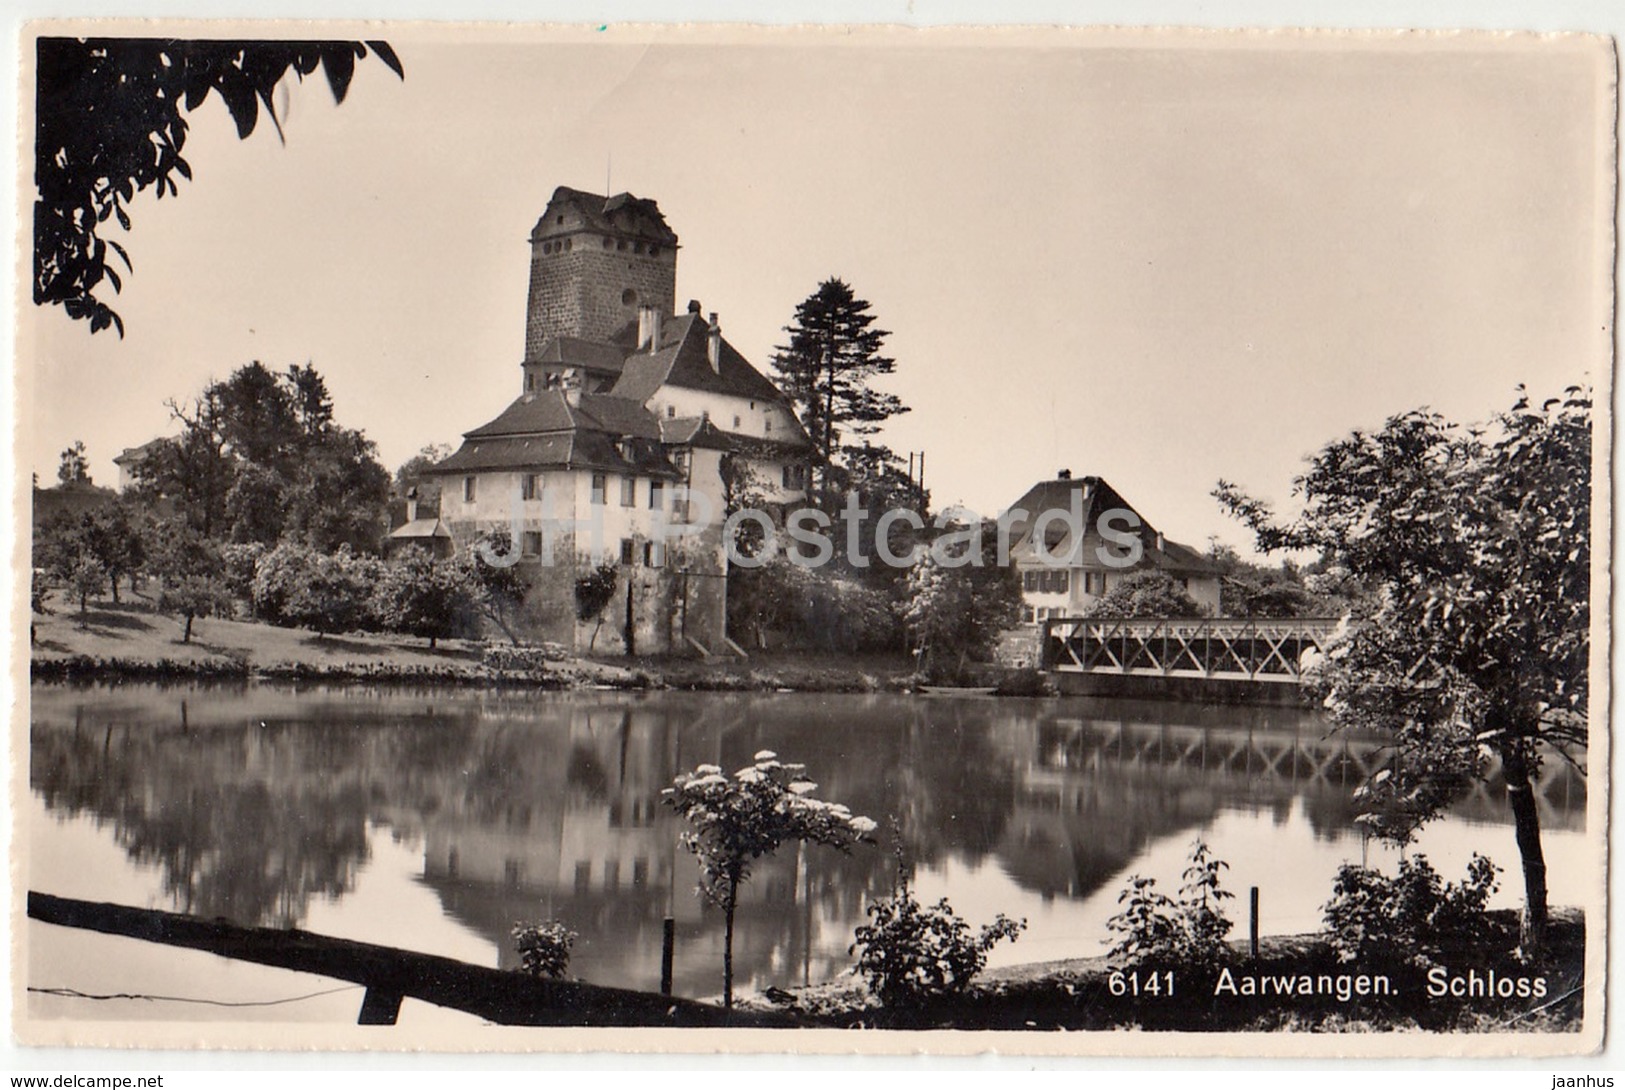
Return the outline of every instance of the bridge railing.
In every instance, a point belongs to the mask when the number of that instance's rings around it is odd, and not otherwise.
[[[1044,669],[1063,672],[1237,680],[1270,683],[1299,683],[1305,670],[1327,650],[1346,624],[1342,618],[1051,618],[1043,623],[1042,662]]]

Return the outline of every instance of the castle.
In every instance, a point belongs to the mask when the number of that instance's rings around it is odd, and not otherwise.
[[[505,530],[530,589],[519,619],[525,635],[582,651],[718,651],[726,644],[727,566],[722,534],[726,513],[746,495],[755,506],[779,507],[803,498],[810,445],[785,394],[723,338],[717,313],[704,314],[697,300],[676,312],[677,238],[654,201],[624,193],[607,197],[560,186],[531,232],[530,277],[520,395],[490,421],[465,433],[461,448],[430,471],[442,480],[441,521],[460,551]],[[602,610],[583,619],[577,610],[578,586],[606,568],[613,568],[614,594]]]

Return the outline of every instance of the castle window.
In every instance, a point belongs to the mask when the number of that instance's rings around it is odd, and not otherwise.
[[[663,482],[656,480],[651,480],[649,492],[649,505],[650,509],[661,509],[663,506],[663,493],[664,489]]]
[[[532,501],[536,499],[539,491],[539,475],[533,473],[522,475],[522,499],[526,501]]]
[[[606,503],[606,497],[607,479],[605,474],[596,473],[592,475],[590,504],[602,506]]]
[[[612,247],[613,243],[612,239],[606,236],[602,240],[603,248],[608,249]]]
[[[1032,606],[1022,606],[1022,620],[1026,623],[1034,623],[1035,619],[1035,612]]]
[[[591,871],[591,861],[585,861],[576,863],[574,875],[574,884],[577,895],[584,895],[590,893]]]
[[[742,423],[742,418],[738,415],[733,416],[733,426],[736,428],[740,427]]]
[[[556,222],[561,225],[564,223],[564,217],[562,214],[557,216]]]
[[[771,418],[767,418],[764,423],[764,434],[771,434],[773,427],[773,422]]]
[[[659,256],[659,246],[651,244],[648,248],[648,256],[655,257]]]
[[[668,419],[675,418],[676,414],[676,409],[674,405],[668,405],[666,408],[666,414]]]
[[[630,507],[635,505],[636,499],[636,478],[629,476],[623,478],[621,482],[621,502],[622,506]]]
[[[463,490],[465,503],[474,503],[476,496],[476,478],[472,476],[465,477]]]
[[[634,859],[632,873],[632,883],[635,888],[644,888],[648,885],[649,865],[646,858]]]
[[[623,305],[629,306],[635,303],[637,299],[637,295],[634,289],[628,288],[622,292],[621,299]]]
[[[623,251],[627,248],[627,244],[625,240],[619,240],[617,243],[617,251]]]
[[[621,540],[620,547],[620,561],[622,565],[630,566],[635,563],[635,546],[632,539],[628,538]]]
[[[527,373],[525,376],[525,390],[532,393],[535,389],[535,373]]]
[[[521,551],[523,556],[539,556],[542,552],[542,534],[538,531],[524,531],[521,537]]]
[[[566,239],[563,244],[564,249],[567,251],[572,249],[572,240]]]
[[[644,546],[644,564],[650,567],[657,568],[664,566],[665,552],[665,547],[663,543],[657,542],[647,542]]]
[[[634,244],[634,253],[641,255],[644,251],[644,247],[643,243],[639,242]]]
[[[619,860],[605,860],[603,886],[607,890],[613,891],[619,886]]]

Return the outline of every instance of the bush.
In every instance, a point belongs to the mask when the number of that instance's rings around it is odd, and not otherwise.
[[[1500,932],[1487,913],[1488,900],[1497,888],[1497,869],[1489,859],[1475,853],[1468,865],[1466,878],[1460,885],[1444,882],[1422,853],[1401,859],[1398,876],[1390,877],[1377,870],[1348,864],[1340,868],[1334,881],[1332,898],[1324,907],[1324,918],[1338,961],[1429,968],[1447,959],[1454,964],[1466,959],[1481,960],[1493,951]]]
[[[1221,887],[1219,873],[1229,865],[1214,856],[1200,836],[1194,841],[1176,900],[1155,890],[1155,880],[1134,875],[1117,900],[1128,907],[1107,922],[1108,929],[1123,936],[1107,954],[1112,960],[1129,966],[1162,965],[1209,968],[1222,964],[1232,956],[1226,938],[1233,924],[1221,911],[1221,902],[1234,896]]]
[[[1026,920],[1014,921],[1001,914],[974,936],[968,923],[956,914],[945,897],[929,908],[920,904],[905,882],[889,897],[869,905],[866,910],[872,922],[856,928],[850,952],[859,954],[857,970],[866,979],[869,990],[890,1007],[917,1006],[929,1000],[962,992],[985,965],[988,952],[1002,939],[1014,940],[1026,926]]]
[[[258,618],[286,627],[307,627],[325,635],[371,627],[376,623],[371,606],[372,590],[381,577],[381,564],[376,558],[354,554],[346,545],[332,555],[323,555],[304,545],[284,542],[258,559],[253,586],[253,606]]]
[[[562,977],[567,969],[572,947],[578,935],[556,920],[552,920],[539,924],[517,922],[510,931],[521,960],[520,971],[534,977],[556,979]]]

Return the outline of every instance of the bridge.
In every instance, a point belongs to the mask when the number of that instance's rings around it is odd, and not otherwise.
[[[1297,687],[1309,666],[1323,656],[1346,622],[1339,618],[1053,618],[1045,621],[1041,647],[1042,668],[1063,675],[1091,675],[1124,678],[1188,679],[1198,681]]]

